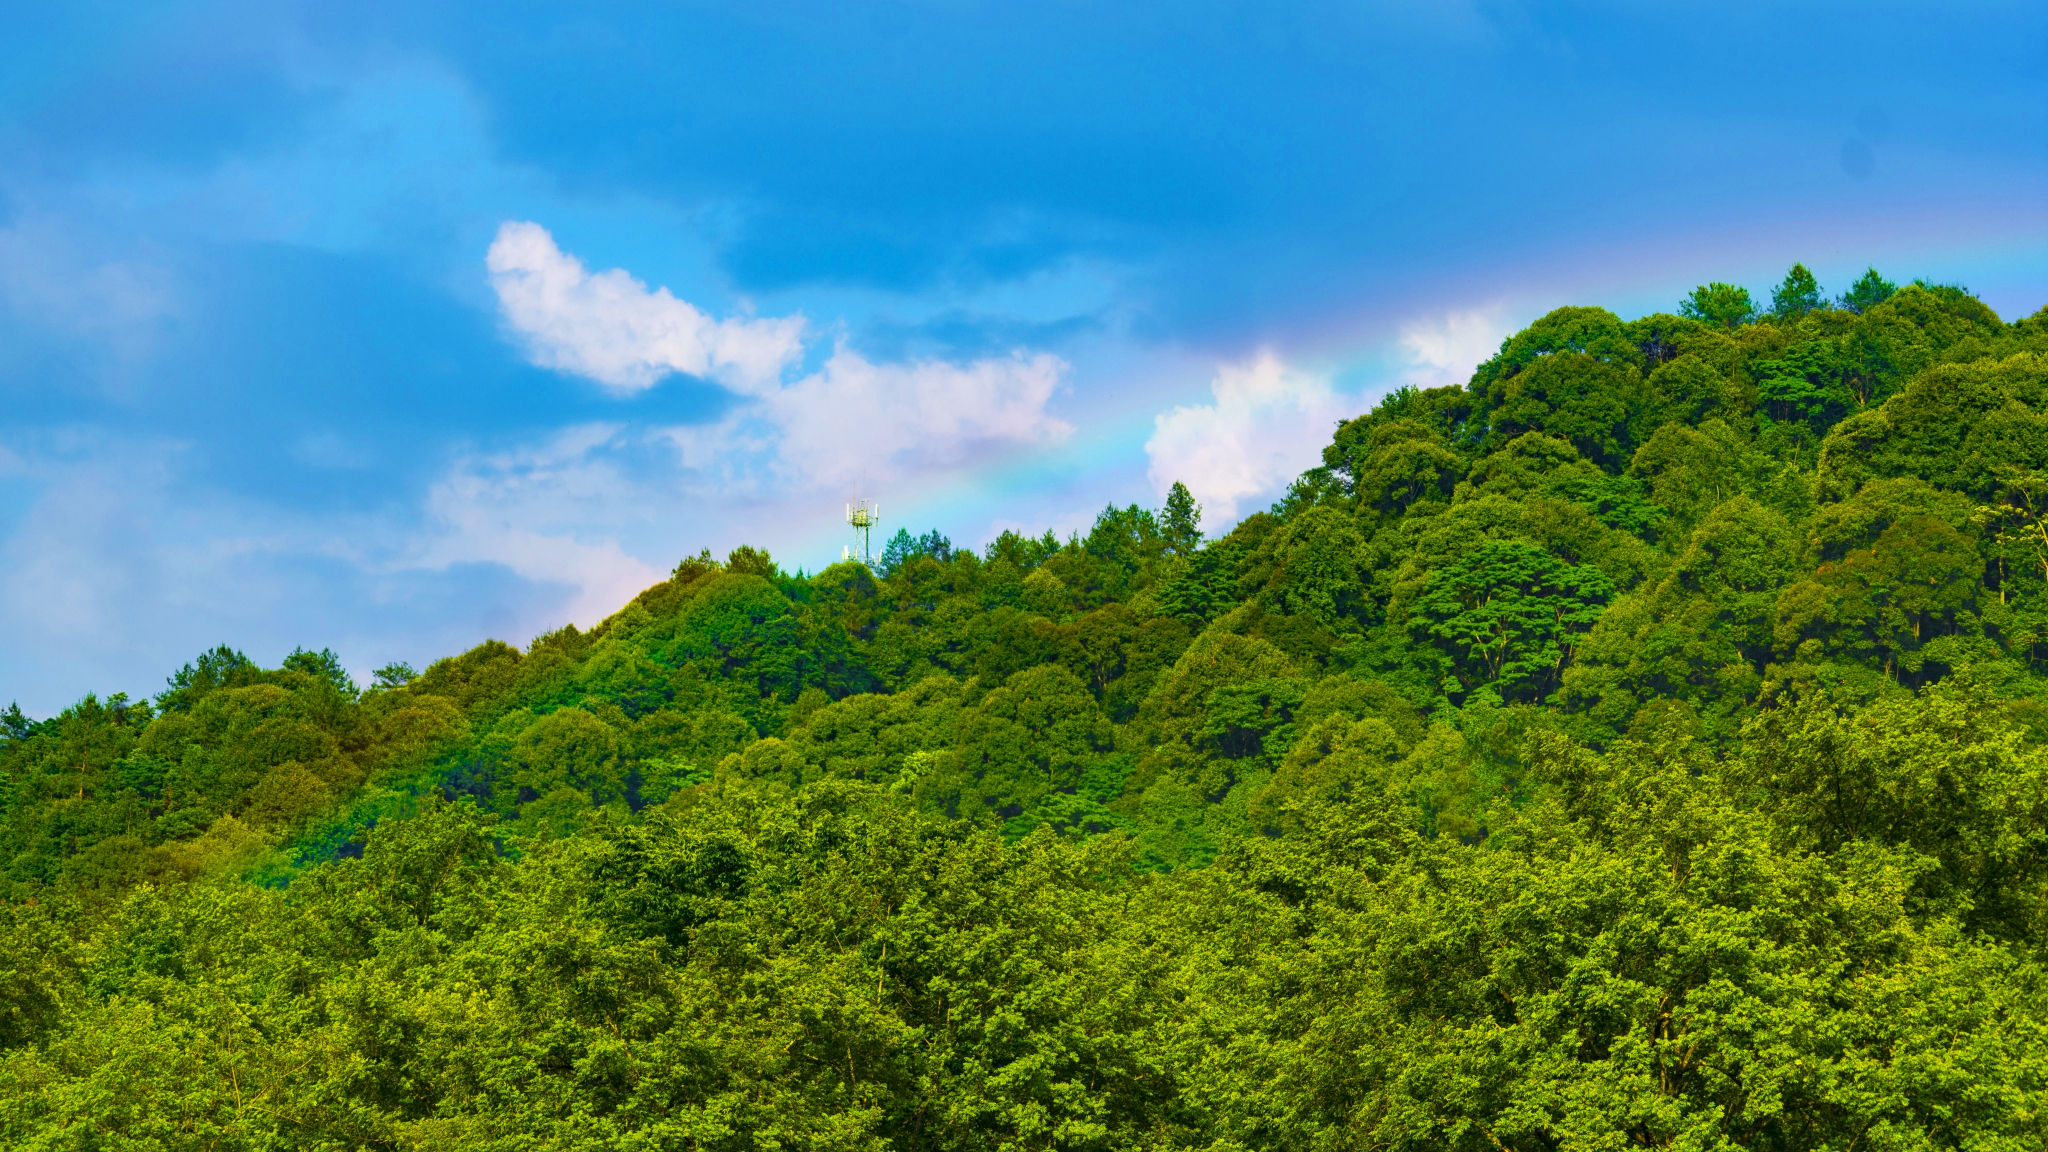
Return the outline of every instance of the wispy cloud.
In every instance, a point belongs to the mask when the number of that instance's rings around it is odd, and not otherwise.
[[[19,214],[8,226],[0,227],[0,317],[11,313],[30,320],[51,334],[91,350],[96,358],[111,357],[116,366],[133,365],[144,360],[178,310],[177,292],[170,272],[141,253],[107,251],[108,245],[77,224],[46,212],[33,211]]]
[[[615,611],[637,592],[662,578],[661,570],[629,554],[618,541],[632,518],[648,518],[674,491],[620,463],[623,427],[613,424],[591,424],[568,428],[543,443],[508,452],[463,455],[433,486],[427,499],[428,527],[410,553],[397,561],[400,568],[444,569],[462,563],[496,563],[526,580],[567,587],[569,600],[561,608],[572,622],[588,626]]]
[[[1408,381],[1425,387],[1466,383],[1477,365],[1494,355],[1505,338],[1515,329],[1505,321],[1502,308],[1495,307],[1452,312],[1436,318],[1414,321],[1403,328],[1398,341],[1411,367]]]
[[[1290,368],[1269,350],[1244,364],[1220,366],[1211,384],[1212,404],[1181,406],[1158,415],[1146,446],[1151,484],[1161,492],[1179,479],[1204,507],[1206,521],[1217,526],[1235,519],[1244,500],[1278,490],[1301,471],[1316,464],[1334,423],[1348,413],[1352,403],[1334,392],[1327,377]]]

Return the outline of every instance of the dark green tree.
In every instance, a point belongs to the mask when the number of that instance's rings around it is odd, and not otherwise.
[[[749,574],[771,579],[776,573],[774,562],[767,551],[741,544],[730,552],[725,567],[726,571],[738,574]]]
[[[1161,533],[1171,554],[1182,557],[1192,555],[1200,546],[1203,537],[1200,525],[1201,507],[1184,484],[1176,479],[1170,488],[1160,520]]]
[[[1795,263],[1772,294],[1772,315],[1781,322],[1793,321],[1825,306],[1826,300],[1815,277],[1803,264]]]
[[[934,528],[921,536],[913,536],[905,529],[899,529],[885,547],[878,563],[878,572],[886,578],[892,576],[910,560],[923,555],[943,562],[951,558],[953,550],[950,540]]]
[[[1612,593],[1612,583],[1596,568],[1567,564],[1542,547],[1515,541],[1488,541],[1432,575],[1413,604],[1420,637],[1441,647],[1451,658],[1458,693],[1488,686],[1505,696],[1544,691],[1555,684],[1579,636],[1592,626]]]
[[[343,667],[338,656],[329,648],[315,652],[296,647],[283,661],[282,670],[302,673],[330,686],[343,695],[354,697],[358,691],[356,684]]]
[[[1679,311],[1681,316],[1718,327],[1732,329],[1752,322],[1756,316],[1756,309],[1753,299],[1746,288],[1719,282],[1713,282],[1696,287],[1680,304]]]
[[[1890,298],[1897,290],[1897,285],[1882,276],[1872,267],[1857,279],[1838,301],[1841,307],[1848,311],[1861,314]]]
[[[1832,341],[1806,341],[1788,348],[1783,356],[1758,362],[1754,368],[1758,398],[1772,419],[1805,423],[1821,434],[1860,404],[1857,393],[1850,387],[1851,365]]]
[[[223,644],[202,654],[169,678],[167,691],[157,697],[158,706],[166,710],[187,710],[209,693],[219,688],[238,687],[257,682],[262,672],[247,656],[227,645]]]

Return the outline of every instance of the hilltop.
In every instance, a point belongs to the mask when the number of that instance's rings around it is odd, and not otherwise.
[[[89,698],[56,717],[0,716],[0,1127],[11,1147],[1261,1148],[2018,1147],[2047,1139],[2048,1001],[2048,312],[2009,324],[1960,287],[1864,278],[1833,302],[1796,265],[1765,308],[1738,287],[1703,285],[1672,315],[1561,307],[1508,339],[1463,387],[1400,390],[1342,426],[1281,501],[1210,540],[1184,487],[1158,509],[1108,506],[1084,537],[1003,535],[980,551],[900,532],[878,563],[790,574],[756,548],[690,557],[602,624],[382,672],[364,689],[323,649],[263,669],[225,645],[188,663],[153,700]]]

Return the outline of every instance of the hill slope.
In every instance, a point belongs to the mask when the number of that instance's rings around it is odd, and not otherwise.
[[[89,699],[49,721],[4,716],[0,980],[0,1133],[20,1147],[1197,1147],[2024,1146],[2042,1141],[2048,1014],[2039,972],[2048,880],[2048,312],[2008,325],[1959,288],[1864,281],[1838,306],[1822,306],[1795,271],[1763,318],[1724,285],[1700,289],[1677,317],[1562,308],[1509,339],[1465,387],[1401,392],[1344,426],[1283,502],[1206,543],[1183,491],[1161,511],[1109,507],[1084,539],[1001,537],[980,554],[901,533],[881,565],[788,575],[755,549],[691,559],[598,628],[479,648],[359,691],[325,652],[262,670],[225,647],[198,658],[152,703]]]

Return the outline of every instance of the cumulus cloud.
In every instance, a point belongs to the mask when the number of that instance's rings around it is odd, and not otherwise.
[[[1277,491],[1301,471],[1317,464],[1335,423],[1349,413],[1351,403],[1334,392],[1327,377],[1291,369],[1269,350],[1245,364],[1221,366],[1212,383],[1212,404],[1179,407],[1158,415],[1146,449],[1151,483],[1161,492],[1179,479],[1204,507],[1205,517],[1212,526],[1236,519],[1242,501]]]
[[[507,222],[490,248],[486,262],[504,314],[536,364],[592,379],[622,391],[646,388],[673,370],[708,377],[755,401],[713,429],[671,430],[671,437],[700,470],[743,484],[765,464],[775,479],[825,485],[944,470],[994,446],[1037,443],[1063,438],[1073,430],[1049,412],[1049,403],[1063,382],[1068,366],[1056,356],[1021,351],[959,363],[940,360],[875,362],[840,341],[819,369],[786,383],[789,368],[802,354],[802,319],[713,319],[665,289],[652,291],[621,269],[592,275],[537,223]]]
[[[999,445],[1055,441],[1071,433],[1072,427],[1049,414],[1048,404],[1066,374],[1066,364],[1054,355],[1019,353],[958,364],[936,360],[876,364],[841,344],[820,369],[774,394],[766,403],[781,431],[783,457],[815,483],[842,483],[868,475],[934,471],[958,465],[979,450]]]
[[[1412,322],[1401,331],[1399,343],[1411,367],[1409,382],[1425,387],[1465,383],[1478,365],[1495,354],[1512,330],[1504,321],[1500,309],[1482,309],[1447,313],[1440,317]]]
[[[537,223],[503,224],[485,259],[508,328],[534,363],[629,393],[650,387],[673,371],[715,381],[742,398],[716,423],[665,427],[618,423],[576,425],[524,446],[457,454],[429,489],[422,523],[408,545],[381,565],[387,571],[493,565],[560,593],[545,609],[584,625],[600,620],[664,574],[641,555],[671,559],[720,534],[768,544],[829,525],[835,487],[927,482],[1001,447],[1055,441],[1073,431],[1049,409],[1069,370],[1057,356],[1028,351],[964,360],[872,360],[841,338],[812,370],[800,372],[805,326],[801,318],[715,320],[698,307],[617,269],[593,274]]]
[[[720,321],[662,288],[652,290],[621,268],[591,274],[575,256],[562,252],[546,228],[531,222],[508,221],[501,226],[486,255],[487,270],[504,316],[536,364],[586,377],[622,393],[647,389],[672,371],[712,379],[745,392],[771,385],[800,354],[803,318],[730,318]]]

